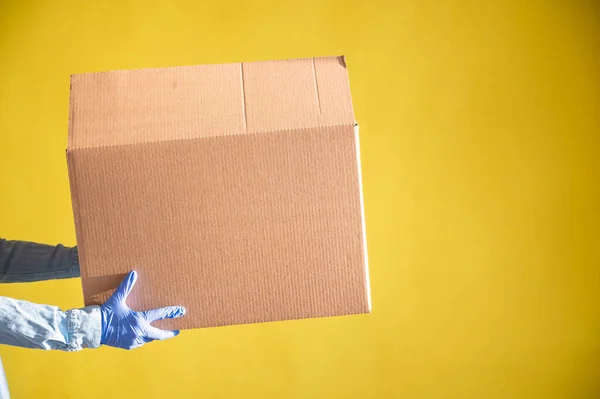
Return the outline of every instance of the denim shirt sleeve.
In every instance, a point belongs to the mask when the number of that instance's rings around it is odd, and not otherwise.
[[[57,306],[41,305],[5,297],[0,297],[0,344],[48,350],[77,351],[87,348],[96,348],[100,346],[101,328],[101,315],[99,306],[92,306],[79,309],[74,309],[63,312]]]
[[[53,279],[60,279],[76,277],[80,277],[80,270],[77,246],[71,248],[60,245],[54,246],[22,241],[11,241],[0,238],[0,283],[23,282],[29,282]]]
[[[0,296],[0,344],[49,350],[77,351],[86,348],[97,348],[100,344],[101,324],[100,309],[96,307],[74,309],[64,312],[54,306],[42,305]],[[76,247],[70,248],[60,245],[54,246],[22,241],[10,241],[0,238],[0,282],[29,282],[53,279],[60,279],[80,276],[78,252]]]

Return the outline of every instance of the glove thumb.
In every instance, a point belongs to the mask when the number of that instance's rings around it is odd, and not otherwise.
[[[127,298],[135,284],[137,280],[137,272],[131,270],[125,278],[121,283],[113,295],[114,301],[119,302],[125,302]]]

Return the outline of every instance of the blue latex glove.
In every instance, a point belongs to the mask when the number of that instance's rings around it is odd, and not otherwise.
[[[126,304],[126,300],[137,279],[137,272],[131,271],[106,303],[101,306],[102,328],[101,344],[124,349],[134,349],[154,340],[163,340],[177,336],[180,331],[167,331],[151,326],[152,322],[163,319],[180,317],[185,314],[185,308],[177,306],[173,306],[141,312],[132,311]]]

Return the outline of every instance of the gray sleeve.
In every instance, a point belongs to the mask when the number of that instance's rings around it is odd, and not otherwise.
[[[69,248],[59,244],[54,246],[21,241],[11,241],[0,238],[0,283],[23,282],[29,282],[54,279],[60,279],[76,277],[80,276],[78,252],[76,247]]]

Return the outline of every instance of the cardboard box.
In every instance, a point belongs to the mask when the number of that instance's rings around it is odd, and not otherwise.
[[[83,289],[86,305],[103,303],[130,269],[139,271],[139,280],[128,300],[130,308],[142,310],[170,305],[183,305],[189,311],[184,318],[161,322],[164,328],[192,328],[371,312],[358,139],[344,57],[328,57],[307,59],[121,71],[75,75],[71,77],[69,137],[67,155],[76,232],[80,257]]]

